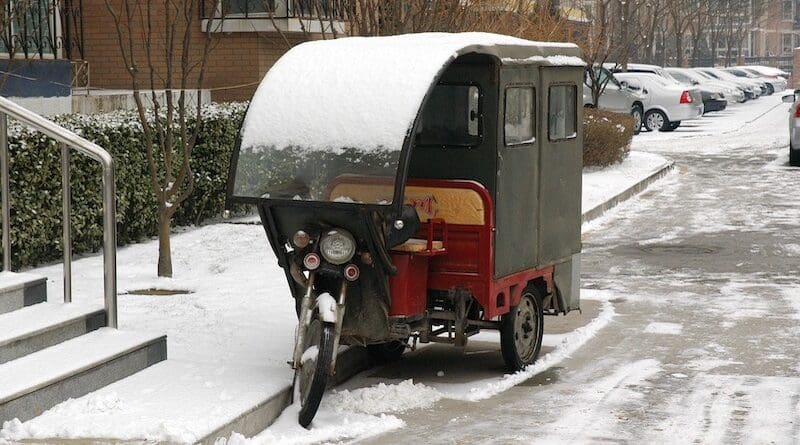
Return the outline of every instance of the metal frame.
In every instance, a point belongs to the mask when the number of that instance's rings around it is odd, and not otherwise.
[[[116,209],[115,186],[115,167],[113,157],[101,147],[54,123],[0,96],[0,187],[2,210],[3,269],[9,272],[11,261],[9,173],[8,131],[7,118],[10,117],[38,131],[60,143],[62,154],[62,195],[64,262],[64,299],[67,304],[71,301],[71,263],[70,184],[69,157],[71,149],[100,163],[102,167],[103,193],[103,215],[104,237],[103,253],[104,263],[104,297],[108,327],[118,328],[117,305],[116,255]]]

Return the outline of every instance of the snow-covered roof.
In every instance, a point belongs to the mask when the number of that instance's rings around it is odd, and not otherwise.
[[[311,150],[337,150],[345,147],[363,150],[400,150],[427,93],[442,71],[458,56],[469,53],[489,54],[509,62],[539,58],[543,64],[580,64],[580,50],[573,44],[530,41],[503,35],[483,33],[425,33],[385,37],[353,37],[304,43],[291,49],[270,69],[255,93],[243,126],[242,150],[256,150],[260,147],[295,147]]]

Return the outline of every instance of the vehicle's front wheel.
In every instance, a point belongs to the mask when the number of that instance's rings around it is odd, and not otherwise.
[[[669,121],[667,117],[662,111],[658,110],[651,110],[646,113],[644,121],[645,127],[650,131],[666,131],[669,125]]]
[[[538,356],[541,348],[543,336],[543,310],[542,297],[537,288],[528,285],[523,291],[519,305],[511,308],[510,312],[502,316],[500,329],[501,339],[501,350],[507,368],[512,372],[517,372],[534,363]]]
[[[800,149],[794,149],[790,144],[789,155],[789,164],[796,167],[800,166]]]
[[[333,357],[333,347],[335,335],[335,325],[331,323],[325,323],[316,318],[310,324],[306,333],[301,365],[295,372],[293,393],[295,402],[299,400],[301,407],[298,417],[298,423],[305,428],[309,426],[316,414],[328,382],[329,372]]]
[[[643,112],[642,107],[638,105],[634,105],[632,109],[631,114],[634,120],[634,129],[633,134],[638,135],[641,131],[643,119]]]

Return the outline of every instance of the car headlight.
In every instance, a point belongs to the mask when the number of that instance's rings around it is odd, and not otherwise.
[[[354,256],[356,248],[355,240],[351,234],[344,230],[340,229],[333,229],[324,234],[320,242],[320,252],[325,260],[335,265],[341,265],[348,261]]]

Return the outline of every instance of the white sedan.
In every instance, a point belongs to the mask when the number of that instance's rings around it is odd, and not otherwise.
[[[678,128],[683,120],[699,119],[703,114],[704,108],[702,100],[696,99],[697,95],[695,91],[682,85],[654,74],[646,73],[618,73],[614,75],[621,81],[624,81],[628,84],[639,84],[646,92],[647,96],[644,106],[645,110],[644,125],[649,131],[672,131]]]

